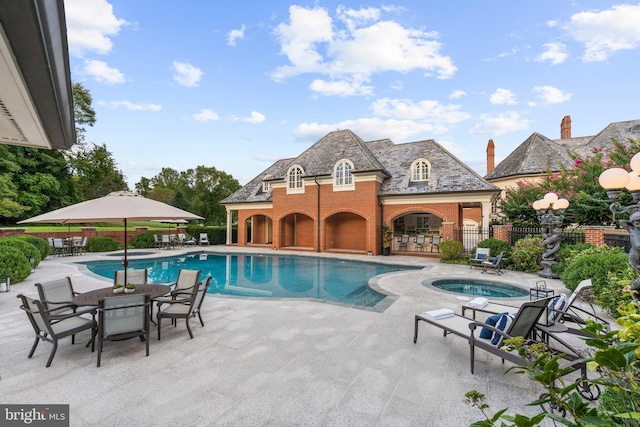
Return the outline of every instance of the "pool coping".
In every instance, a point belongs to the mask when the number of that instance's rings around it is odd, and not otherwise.
[[[529,299],[529,287],[520,285],[520,284],[500,278],[489,277],[473,278],[466,276],[455,276],[446,276],[430,277],[421,281],[421,285],[429,289],[451,295],[462,296],[472,298],[476,297],[474,295],[470,295],[444,290],[433,285],[433,282],[441,280],[459,280],[464,281],[491,282],[498,284],[506,285],[523,290],[524,295],[513,297],[491,297],[491,299],[496,299],[500,301],[511,301]]]

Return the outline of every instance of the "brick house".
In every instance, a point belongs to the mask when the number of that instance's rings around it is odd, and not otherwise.
[[[389,139],[365,142],[348,129],[328,133],[296,158],[278,160],[235,193],[220,202],[227,209],[227,243],[242,246],[264,246],[281,249],[321,252],[339,252],[381,254],[382,245],[382,226],[386,224],[393,233],[392,251],[432,250],[429,244],[431,236],[438,235],[443,240],[455,239],[455,230],[463,226],[464,210],[470,210],[483,227],[487,229],[493,202],[501,190],[488,182],[433,140],[396,144]],[[237,242],[232,241],[231,228],[235,214],[238,222]],[[409,244],[400,246],[402,235],[409,235]],[[425,246],[419,245],[420,236],[426,236]]]

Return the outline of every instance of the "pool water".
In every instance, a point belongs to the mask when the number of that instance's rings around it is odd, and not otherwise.
[[[480,296],[490,298],[500,298],[521,297],[529,295],[529,291],[518,287],[500,283],[483,281],[460,279],[443,279],[441,280],[435,280],[429,283],[435,287],[442,290],[455,293],[473,296]]]
[[[201,278],[212,276],[209,292],[227,295],[272,298],[309,298],[369,307],[373,307],[387,296],[368,287],[369,279],[379,274],[410,269],[414,267],[384,265],[374,263],[314,257],[235,254],[192,253],[182,256],[145,259],[129,259],[129,269],[148,269],[148,282],[153,283],[171,283],[176,281],[180,269],[192,269],[201,271]],[[122,269],[121,260],[114,261],[93,261],[84,263],[91,272],[112,279],[115,271]]]

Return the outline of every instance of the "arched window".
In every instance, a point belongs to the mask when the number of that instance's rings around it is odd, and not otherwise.
[[[339,186],[346,186],[353,185],[353,178],[352,173],[353,165],[351,161],[343,159],[337,162],[334,168],[334,174],[335,178],[334,181],[334,185]]]
[[[271,189],[271,182],[268,180],[272,179],[272,175],[270,174],[268,174],[263,177],[262,188],[262,192],[264,193],[268,193]]]
[[[302,176],[304,172],[301,166],[295,165],[289,169],[287,176],[287,188],[288,192],[303,192],[303,183]]]
[[[412,163],[411,168],[411,182],[425,182],[429,180],[430,168],[430,163],[425,159],[417,159]]]

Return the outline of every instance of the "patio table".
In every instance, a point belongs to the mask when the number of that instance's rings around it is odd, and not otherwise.
[[[72,299],[72,303],[79,306],[96,306],[99,304],[99,300],[103,298],[119,295],[133,295],[148,294],[151,300],[170,293],[171,287],[167,285],[153,284],[140,284],[135,286],[135,292],[126,294],[123,293],[119,294],[114,294],[112,286],[106,288],[102,288],[80,294],[76,296]]]

